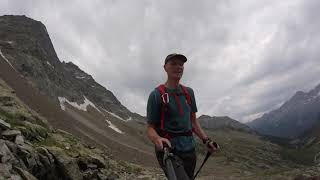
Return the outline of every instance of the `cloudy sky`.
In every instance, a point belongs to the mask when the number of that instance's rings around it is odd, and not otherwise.
[[[319,0],[243,0],[239,1],[223,0],[160,0],[92,0],[88,1],[78,0],[67,1],[63,0],[50,1],[36,0],[0,0],[0,15],[9,14],[22,14],[43,22],[46,26],[54,45],[56,51],[61,61],[71,61],[90,74],[100,83],[113,92],[122,103],[132,111],[145,115],[146,102],[150,92],[159,84],[165,81],[166,77],[162,67],[163,61],[167,54],[174,52],[183,53],[188,57],[182,83],[193,88],[195,92],[199,111],[198,115],[205,114],[213,116],[227,115],[240,121],[245,122],[250,120],[278,107],[298,90],[308,91],[320,83],[320,41]]]

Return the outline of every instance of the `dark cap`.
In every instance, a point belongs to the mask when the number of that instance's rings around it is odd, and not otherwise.
[[[182,60],[184,62],[188,61],[187,60],[187,59],[184,55],[180,54],[172,53],[174,54],[170,54],[166,57],[165,62],[166,65],[168,61],[174,59],[172,58],[177,58]]]

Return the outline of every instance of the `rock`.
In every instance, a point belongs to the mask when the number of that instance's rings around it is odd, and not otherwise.
[[[21,145],[17,145],[17,152],[18,150],[17,154],[22,153],[20,152],[24,152],[28,154],[33,153],[34,153],[34,151],[33,147],[25,143]]]
[[[17,144],[16,144],[13,142],[9,141],[5,141],[5,143],[12,153],[15,154],[17,153]]]
[[[8,180],[22,180],[22,178],[18,175],[11,175],[10,179]]]
[[[77,164],[75,159],[66,155],[60,148],[55,148],[49,147],[48,150],[54,157],[56,165],[59,170],[62,174],[62,178],[67,179],[82,179],[82,176],[79,168]]]
[[[24,144],[24,140],[23,136],[19,135],[17,135],[15,139],[15,143],[19,145],[20,145]]]
[[[97,179],[100,180],[108,180],[108,178],[105,174],[99,173],[98,172]]]
[[[88,148],[91,149],[96,149],[96,147],[91,145],[88,145]]]
[[[9,165],[0,163],[0,177],[5,178],[3,179],[10,178],[11,176],[10,170],[13,168]]]
[[[36,172],[32,174],[40,179],[59,179],[59,172],[56,171],[55,162],[53,157],[46,148],[41,147],[37,147],[36,150],[38,158],[37,165],[40,168],[36,168],[38,169],[37,172]]]
[[[48,158],[48,157],[41,154],[39,154],[39,159],[41,163],[44,167],[42,168],[49,168],[53,166],[53,165]]]
[[[37,161],[38,157],[36,153],[33,149],[32,146],[25,144],[21,144],[23,145],[18,145],[17,152],[17,156],[21,159],[22,159],[25,165],[28,169],[31,169],[37,165]]]
[[[81,171],[85,171],[89,168],[90,169],[105,168],[106,166],[103,158],[99,156],[95,155],[90,155],[86,156],[83,156],[78,158],[77,161],[79,167]]]
[[[83,158],[85,157],[81,157],[77,159],[77,163],[79,168],[80,168],[81,171],[86,171],[88,168],[88,164],[87,159]]]
[[[5,143],[5,141],[4,140],[0,140],[0,153],[1,163],[5,163],[15,159],[13,155],[10,150]]]
[[[113,172],[112,172],[108,175],[107,180],[115,180],[119,179],[119,175]]]
[[[105,162],[103,158],[99,156],[95,155],[89,155],[89,159],[90,157],[89,162],[90,162],[97,165],[98,168],[106,168]]]
[[[2,132],[2,136],[9,140],[14,140],[17,135],[21,135],[21,131],[17,130],[4,130],[6,131]]]
[[[107,169],[103,169],[98,173],[97,178],[99,180],[115,180],[120,178],[120,177],[117,173],[113,172],[109,172]]]
[[[83,173],[83,178],[84,180],[88,180],[97,179],[98,175],[98,170],[88,170]]]
[[[88,164],[88,168],[91,169],[97,169],[99,167],[95,164]]]
[[[0,119],[0,129],[5,130],[12,128],[11,127],[11,125],[10,124],[5,122],[4,120]]]
[[[24,180],[37,180],[37,178],[35,177],[27,171],[24,170],[18,167],[14,167],[13,169],[18,172],[18,173],[23,179]]]
[[[46,156],[47,162],[48,160],[47,164],[52,164],[54,163],[54,159],[51,153],[49,153],[49,152],[46,148],[40,147],[39,147],[35,150],[41,154],[39,155],[43,155],[45,158]]]

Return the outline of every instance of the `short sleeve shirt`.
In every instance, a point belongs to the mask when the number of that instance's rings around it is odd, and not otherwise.
[[[167,93],[168,91],[169,97],[168,110],[165,115],[164,122],[164,128],[166,131],[178,133],[185,132],[192,130],[191,112],[197,112],[197,108],[194,93],[191,88],[187,87],[188,92],[191,97],[191,107],[190,107],[184,95],[177,96],[181,106],[182,112],[181,111],[174,95],[174,93],[179,94],[183,94],[183,89],[179,86],[178,88],[166,88]],[[161,101],[160,93],[158,89],[154,89],[149,96],[147,107],[147,119],[148,123],[152,124],[160,128],[161,120]],[[170,140],[175,149],[179,151],[189,151],[195,149],[195,144],[193,136],[178,136],[171,139]]]

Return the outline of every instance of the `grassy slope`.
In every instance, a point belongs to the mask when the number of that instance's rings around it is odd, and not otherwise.
[[[302,165],[294,162],[292,158],[286,158],[290,153],[286,152],[286,149],[278,145],[266,141],[257,136],[241,132],[229,130],[224,130],[208,131],[207,129],[208,134],[217,142],[218,142],[221,148],[220,152],[216,153],[208,162],[201,173],[202,179],[209,179],[213,176],[217,179],[292,179],[297,176],[304,173],[305,171],[309,172],[309,175],[317,175],[317,171],[316,167]],[[204,154],[205,150],[202,145],[198,145],[198,150],[200,154]],[[198,164],[202,163],[203,156],[199,156]]]

